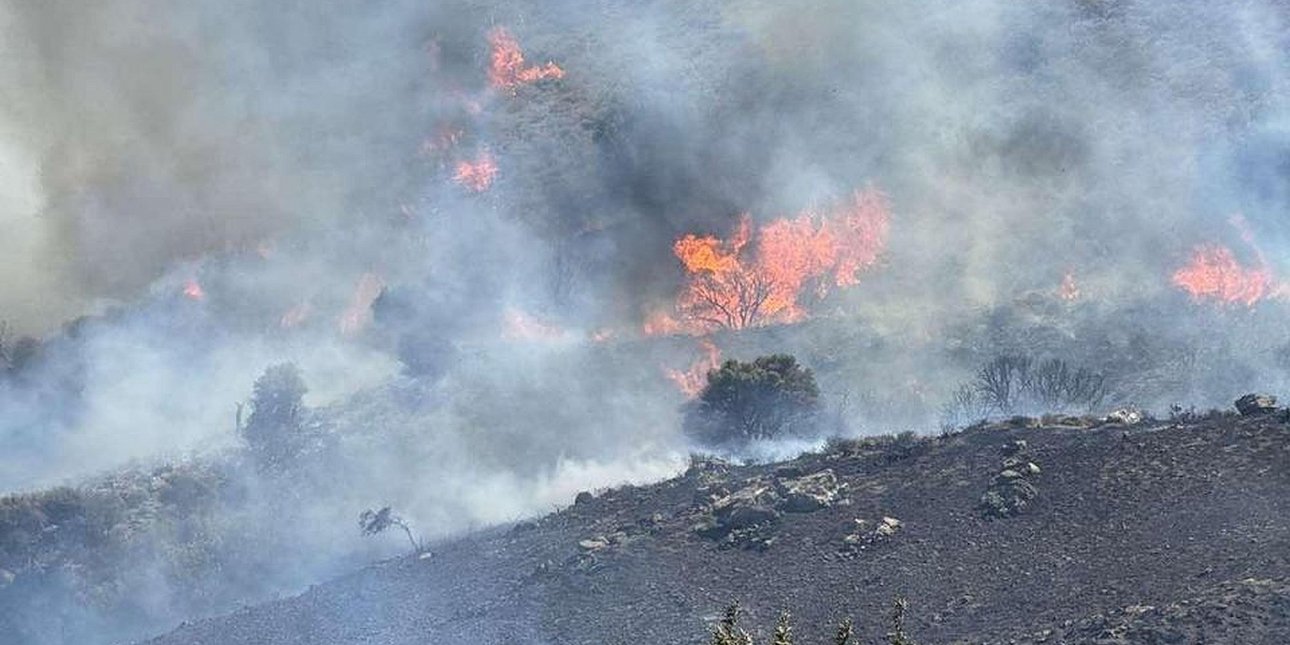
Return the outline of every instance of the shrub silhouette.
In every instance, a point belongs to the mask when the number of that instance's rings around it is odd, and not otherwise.
[[[240,430],[258,463],[262,466],[271,468],[281,466],[291,459],[299,449],[303,398],[307,388],[296,366],[290,362],[269,367],[255,382],[251,402],[251,413],[247,423]]]
[[[779,354],[760,357],[749,363],[729,359],[720,368],[709,372],[707,384],[695,401],[687,405],[685,423],[687,434],[708,445],[737,445],[756,440],[773,438],[786,434],[800,434],[813,428],[819,412],[819,391],[812,371],[803,367],[790,355]]]

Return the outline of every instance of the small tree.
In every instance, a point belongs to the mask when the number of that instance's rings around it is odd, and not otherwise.
[[[812,371],[803,367],[790,355],[780,354],[760,357],[750,363],[728,360],[719,369],[708,372],[708,382],[697,400],[687,405],[685,424],[687,432],[700,441],[713,445],[746,443],[755,440],[773,438],[788,433],[800,433],[813,427],[819,412],[819,390]]]
[[[424,549],[424,544],[415,537],[408,523],[401,517],[393,514],[391,507],[386,506],[377,511],[369,509],[364,511],[360,514],[359,523],[363,535],[368,536],[379,534],[392,526],[396,526],[402,529],[409,540],[415,553],[421,553]]]
[[[258,460],[263,465],[272,467],[280,465],[293,457],[299,447],[301,416],[303,409],[303,397],[307,389],[297,367],[290,362],[269,367],[255,383],[250,404],[251,410],[247,424],[241,430],[244,438]]]
[[[791,631],[791,614],[787,611],[782,611],[778,619],[772,635],[771,645],[792,645],[793,641]]]
[[[743,611],[737,602],[727,607],[723,616],[713,628],[710,645],[752,645],[752,637],[737,624]]]
[[[908,608],[908,601],[903,597],[898,596],[893,603],[893,609],[891,619],[892,631],[888,633],[888,637],[890,645],[917,645],[917,643],[905,633],[905,615]]]
[[[839,625],[835,634],[834,645],[849,645],[854,632],[853,623],[851,618],[845,618]]]

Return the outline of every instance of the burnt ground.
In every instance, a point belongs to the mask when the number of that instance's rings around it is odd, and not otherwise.
[[[389,560],[289,598],[183,626],[148,643],[170,644],[513,643],[701,643],[712,617],[733,598],[749,609],[746,624],[764,639],[780,608],[794,612],[799,643],[823,642],[837,618],[853,616],[865,643],[882,637],[894,597],[909,598],[909,635],[925,643],[1075,643],[1290,642],[1290,428],[1276,415],[1258,417],[1214,416],[1183,421],[1083,427],[1021,423],[977,427],[948,437],[842,443],[784,464],[694,467],[684,476],[654,485],[609,490],[534,522],[480,533],[437,545],[432,557]],[[693,528],[707,517],[713,495],[829,469],[845,484],[837,501],[819,511],[791,513],[751,529],[733,543],[701,537]],[[980,507],[982,495],[999,476],[1004,448],[1019,438],[1027,443],[1023,459],[1040,467],[1029,479],[1039,494],[1015,517],[989,518]],[[888,537],[872,537],[883,516],[899,519],[899,528]],[[857,518],[869,521],[856,541]]]

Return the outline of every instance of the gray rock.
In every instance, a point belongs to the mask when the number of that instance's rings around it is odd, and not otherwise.
[[[722,524],[729,529],[736,530],[748,528],[772,522],[779,518],[779,513],[770,507],[758,505],[739,506],[725,518]]]
[[[783,498],[776,507],[786,512],[811,512],[831,506],[839,499],[841,487],[833,471],[827,469],[820,472],[798,478],[779,481],[779,493]]]
[[[1275,396],[1251,393],[1243,396],[1237,399],[1234,404],[1239,413],[1244,416],[1250,416],[1270,413],[1276,411],[1277,407],[1277,400]]]

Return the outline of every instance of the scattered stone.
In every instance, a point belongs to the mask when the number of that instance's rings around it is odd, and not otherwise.
[[[610,545],[609,539],[604,536],[598,536],[593,538],[579,541],[578,545],[581,550],[588,552],[593,552],[602,550],[608,548]]]
[[[1040,467],[1027,458],[1028,447],[1025,441],[1017,440],[1003,446],[1002,451],[1006,456],[1002,464],[1002,469],[994,478],[991,484],[982,495],[979,506],[987,517],[1009,517],[1020,513],[1038,496],[1038,490],[1030,480],[1041,473]]]
[[[1139,410],[1132,407],[1125,407],[1114,410],[1105,417],[1104,422],[1108,424],[1133,425],[1140,423],[1144,420],[1144,414]]]
[[[831,469],[827,469],[820,472],[792,479],[778,481],[778,493],[782,498],[777,506],[781,511],[799,513],[812,512],[831,506],[838,501],[842,487]]]
[[[1024,440],[1014,440],[1004,445],[1002,449],[1004,456],[1011,456],[1027,450],[1028,446],[1027,442]]]
[[[1234,404],[1239,413],[1243,416],[1251,416],[1271,413],[1276,411],[1277,407],[1277,400],[1275,396],[1251,393],[1243,396],[1237,399]]]
[[[893,517],[884,516],[878,524],[871,529],[870,524],[867,520],[856,518],[854,531],[843,538],[844,551],[863,550],[893,538],[903,528],[903,522]]]

